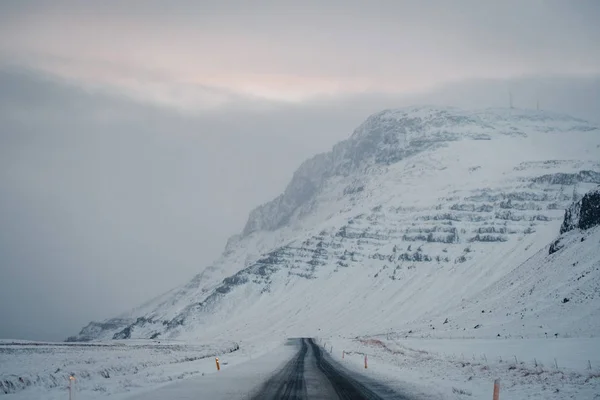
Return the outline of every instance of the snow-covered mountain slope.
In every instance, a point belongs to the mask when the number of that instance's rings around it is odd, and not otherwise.
[[[533,256],[478,294],[462,300],[459,306],[440,308],[414,322],[412,328],[396,333],[402,336],[441,337],[500,337],[504,338],[561,337],[587,337],[600,335],[600,220],[588,230],[575,229],[559,236],[560,248],[544,247]]]
[[[582,313],[566,312],[563,322],[552,318],[553,312],[566,306],[549,298],[536,297],[540,303],[531,308],[521,296],[524,289],[535,286],[532,292],[559,295],[569,291],[558,282],[584,270],[560,270],[583,257],[578,268],[597,265],[600,255],[592,246],[597,231],[590,231],[590,248],[574,244],[560,254],[548,255],[548,246],[558,235],[566,207],[600,183],[600,129],[594,125],[571,117],[547,112],[510,109],[462,110],[451,108],[414,107],[372,114],[347,140],[303,163],[282,195],[253,211],[242,233],[229,239],[222,257],[186,284],[117,319],[91,324],[70,340],[152,337],[202,338],[215,336],[245,339],[265,335],[306,336],[327,333],[364,334],[389,330],[454,335],[470,326],[472,335],[538,334],[538,330],[516,329],[518,325],[539,326],[538,319],[545,319],[544,332],[577,335],[600,333],[600,318],[585,322],[582,317],[597,315],[600,303],[596,295],[566,304]],[[481,317],[493,309],[506,315],[493,328],[472,330],[476,324],[487,326]],[[587,290],[587,280],[598,280],[598,271],[592,268],[585,279],[571,283],[569,290]],[[474,318],[466,312],[486,303],[487,307]]]

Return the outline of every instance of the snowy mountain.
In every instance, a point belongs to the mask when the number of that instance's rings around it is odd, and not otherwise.
[[[584,215],[598,216],[596,194],[581,196],[600,185],[600,129],[596,125],[568,116],[542,111],[507,109],[466,110],[434,107],[414,107],[375,113],[329,152],[312,157],[301,165],[281,196],[253,210],[243,231],[229,240],[221,257],[185,286],[173,290],[120,317],[98,323],[92,322],[70,340],[145,338],[195,338],[220,337],[244,340],[264,336],[312,336],[322,334],[362,335],[393,331],[406,336],[472,337],[567,335],[596,335],[600,330],[600,250],[600,228],[583,224]],[[561,248],[550,254],[549,248],[560,232]]]

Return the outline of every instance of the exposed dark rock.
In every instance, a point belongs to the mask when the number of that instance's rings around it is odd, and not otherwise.
[[[458,263],[463,263],[467,261],[467,258],[463,255],[460,256],[455,259],[455,264]]]
[[[134,321],[130,319],[115,318],[100,322],[91,322],[80,331],[78,335],[69,337],[64,341],[69,342],[85,342],[90,341],[96,339],[102,335],[102,332],[106,332],[115,331],[123,328],[127,326]]]
[[[573,185],[580,182],[595,183],[600,183],[600,173],[595,171],[587,170],[583,170],[576,173],[559,173],[549,174],[534,178],[533,182],[539,183],[543,183],[565,185]]]
[[[130,339],[131,337],[132,326],[128,326],[121,331],[114,334],[113,336],[113,340],[115,340]]]
[[[572,204],[565,212],[565,216],[560,229],[560,234],[570,231],[577,228],[584,230],[600,225],[600,187],[585,194],[581,200]]]
[[[565,246],[561,243],[561,239],[560,238],[551,243],[551,244],[549,248],[549,253],[550,255],[558,251],[564,247]]]
[[[565,211],[564,219],[559,231],[561,235],[572,230],[577,229],[585,230],[600,225],[600,187],[599,187],[585,194],[581,200],[573,203]],[[560,237],[552,243],[549,248],[549,255],[558,251],[565,245],[561,243]],[[586,238],[581,238],[582,243]]]
[[[503,235],[482,234],[478,234],[473,237],[469,239],[469,242],[505,242],[509,239],[507,237]]]
[[[579,226],[580,229],[585,230],[600,225],[600,188],[598,188],[585,194],[582,199],[581,202]]]
[[[565,214],[564,219],[559,232],[561,234],[572,230],[578,228],[579,223],[579,219],[581,207],[581,202],[573,202],[570,207],[565,210]]]
[[[345,188],[343,192],[345,196],[346,195],[355,194],[364,191],[364,185],[360,184],[352,184]]]
[[[406,252],[401,254],[398,258],[398,260],[405,261],[426,262],[428,262],[432,260],[432,259],[429,255],[421,253],[422,252],[418,251],[411,254]]]

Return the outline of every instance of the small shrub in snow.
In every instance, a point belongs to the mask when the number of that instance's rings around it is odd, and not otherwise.
[[[483,234],[483,235],[478,234],[473,237],[469,239],[469,242],[505,242],[508,240],[506,236],[502,235]]]
[[[586,378],[585,383],[587,383],[592,380],[599,379],[600,379],[600,373],[592,373]]]
[[[100,392],[105,393],[107,391],[106,387],[98,384],[97,384],[91,389],[96,392]]]
[[[452,393],[457,394],[463,395],[472,396],[472,393],[468,391],[461,389],[459,389],[455,387],[452,388]]]

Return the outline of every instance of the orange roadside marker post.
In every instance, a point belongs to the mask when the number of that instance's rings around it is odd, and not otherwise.
[[[365,353],[364,364],[364,368],[367,369],[367,356]]]
[[[215,358],[215,359],[217,371],[220,371],[220,365],[218,357]]]
[[[69,388],[68,386],[69,392],[69,400],[73,399],[72,398],[72,386],[75,380],[75,377],[72,375],[70,375],[69,378]]]
[[[493,400],[499,400],[499,394],[500,388],[499,379],[496,379],[494,382]]]

